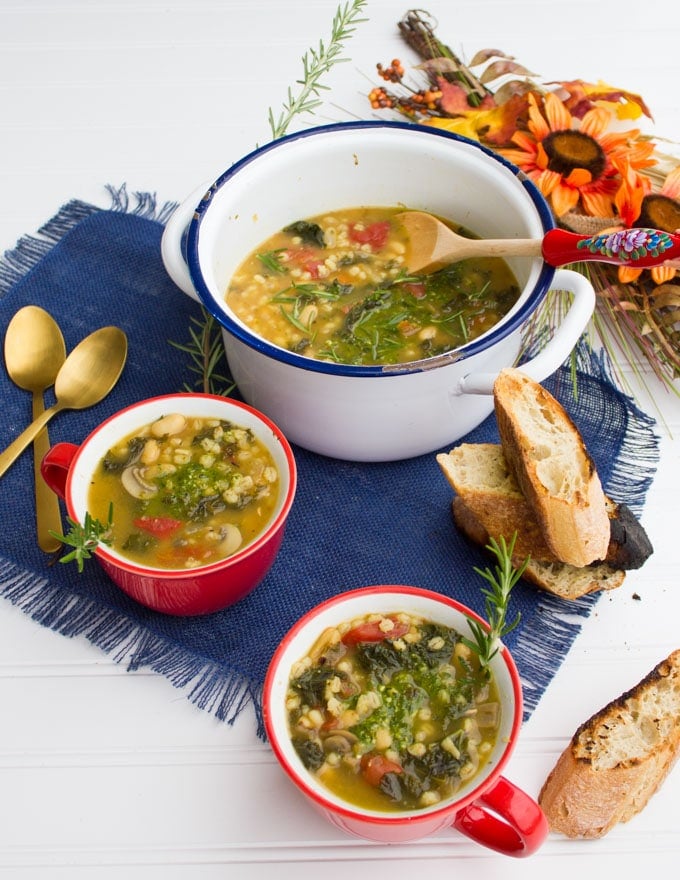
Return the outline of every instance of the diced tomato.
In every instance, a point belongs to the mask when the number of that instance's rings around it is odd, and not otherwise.
[[[361,757],[361,769],[363,777],[371,786],[378,787],[384,775],[388,773],[402,773],[403,769],[400,765],[388,759],[380,753],[367,753]]]
[[[133,521],[134,526],[159,538],[167,537],[176,531],[183,524],[182,521],[166,517],[156,517],[142,516]]]
[[[424,282],[407,282],[403,284],[403,288],[411,294],[414,298],[419,299],[424,297],[426,293],[425,286]]]
[[[379,621],[361,623],[346,632],[342,638],[342,642],[346,645],[354,645],[361,642],[376,642],[388,639],[395,639],[400,637],[409,631],[409,623],[398,621],[395,617],[388,618],[393,621],[394,625],[389,631],[385,631],[380,628]]]
[[[349,236],[352,241],[361,244],[369,244],[373,251],[381,250],[386,244],[390,231],[391,225],[389,221],[379,221],[359,229],[353,223],[350,227],[349,232]]]
[[[311,278],[315,280],[319,279],[319,269],[325,261],[319,257],[317,252],[311,248],[298,248],[296,249],[288,249],[287,253],[289,260],[299,268],[309,273]]]
[[[421,329],[421,325],[415,323],[407,320],[402,320],[404,321],[400,321],[397,327],[401,334],[406,337],[410,337],[416,333]]]
[[[210,546],[193,544],[182,544],[175,546],[176,545],[167,546],[157,554],[158,561],[163,567],[180,568],[184,567],[187,561],[191,559],[202,561],[203,564],[209,562],[215,550],[214,545]]]

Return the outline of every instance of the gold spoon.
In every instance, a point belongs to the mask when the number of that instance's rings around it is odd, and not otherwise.
[[[399,212],[395,217],[403,226],[409,237],[406,262],[410,273],[430,272],[457,261],[474,257],[539,256],[550,265],[556,267],[576,262],[593,261],[643,268],[666,264],[680,256],[680,236],[655,229],[629,229],[598,235],[581,235],[561,229],[551,229],[540,239],[470,239],[453,232],[445,223],[428,213],[416,211]]]
[[[117,327],[109,326],[95,331],[78,344],[67,357],[57,375],[55,383],[55,394],[57,401],[53,406],[47,409],[0,455],[0,477],[35,438],[53,416],[64,409],[83,409],[94,405],[102,400],[115,385],[122,371],[127,355],[127,339],[125,333]]]
[[[43,392],[54,384],[58,372],[66,357],[65,343],[60,328],[48,312],[36,306],[25,306],[14,315],[7,328],[4,344],[4,354],[8,375],[18,387],[32,393],[32,418],[37,419],[44,410]],[[39,547],[47,553],[57,552],[62,543],[50,533],[61,533],[62,525],[58,497],[46,484],[40,472],[40,464],[50,445],[47,427],[37,434],[33,444],[37,539]]]

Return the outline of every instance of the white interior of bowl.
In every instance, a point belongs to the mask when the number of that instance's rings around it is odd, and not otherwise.
[[[409,588],[378,588],[359,590],[324,605],[298,628],[276,657],[269,674],[269,689],[265,693],[265,708],[271,730],[275,732],[273,745],[278,751],[288,773],[304,788],[310,790],[317,799],[333,805],[346,812],[378,817],[382,820],[402,821],[407,816],[435,812],[481,789],[491,774],[504,764],[513,748],[512,735],[517,732],[521,719],[521,708],[515,700],[513,684],[508,665],[500,652],[493,659],[491,669],[499,690],[502,707],[501,723],[493,752],[481,771],[449,801],[444,801],[429,809],[393,813],[365,810],[343,801],[315,780],[302,763],[293,746],[289,735],[285,702],[291,666],[307,654],[324,629],[369,613],[408,612],[454,628],[465,636],[471,635],[465,615],[455,607],[425,594],[421,591],[409,592]]]
[[[399,206],[435,213],[466,226],[479,236],[493,238],[542,238],[545,231],[531,196],[513,171],[472,143],[435,135],[415,127],[342,128],[312,130],[299,138],[278,142],[243,161],[214,187],[208,209],[202,213],[196,234],[198,260],[204,287],[219,312],[230,315],[223,298],[230,278],[243,259],[273,233],[296,220],[339,209],[364,205]],[[515,258],[509,262],[523,291],[514,313],[534,288],[544,265],[540,258]]]
[[[95,430],[80,447],[70,469],[67,487],[67,504],[75,519],[82,523],[85,516],[92,475],[105,454],[123,438],[164,415],[175,412],[188,416],[217,418],[230,421],[239,426],[252,429],[257,438],[263,442],[272,455],[279,473],[278,498],[267,527],[252,541],[241,549],[229,559],[236,559],[262,540],[271,526],[278,518],[288,500],[291,476],[285,449],[277,433],[254,411],[228,399],[201,395],[181,394],[164,396],[136,404],[114,415]],[[108,557],[118,560],[128,568],[154,569],[150,565],[139,566],[107,547],[101,549]],[[156,569],[165,573],[167,569]]]

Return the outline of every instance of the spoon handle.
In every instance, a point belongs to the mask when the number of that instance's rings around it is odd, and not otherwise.
[[[62,408],[58,403],[46,410],[25,429],[0,455],[0,476],[1,478],[19,456],[31,443],[54,415]]]
[[[53,553],[58,551],[62,545],[60,541],[51,534],[51,532],[62,533],[62,523],[58,497],[47,485],[41,474],[41,462],[50,447],[48,431],[46,426],[36,436],[33,443],[35,496],[36,508],[36,525],[38,546],[46,553]],[[32,416],[34,420],[40,417],[44,411],[43,392],[33,392]]]
[[[595,261],[642,269],[642,268],[663,265],[680,257],[680,236],[652,228],[628,228],[619,231],[598,233],[594,235],[581,235],[558,229],[549,230],[544,237],[542,249],[544,261],[553,266],[561,266],[576,262]]]

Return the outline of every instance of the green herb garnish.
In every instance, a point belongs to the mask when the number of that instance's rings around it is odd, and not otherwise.
[[[508,623],[507,615],[511,591],[524,572],[529,561],[528,557],[518,569],[513,567],[512,556],[517,535],[515,531],[509,546],[502,535],[498,541],[491,537],[487,547],[494,555],[498,561],[493,570],[475,567],[474,570],[488,582],[489,588],[482,588],[482,592],[485,597],[485,611],[488,623],[488,629],[470,618],[468,622],[473,639],[462,638],[465,645],[477,653],[482,666],[486,667],[498,651],[501,638],[510,632],[518,625],[521,615],[518,613],[512,622]]]
[[[334,64],[347,60],[341,56],[344,42],[354,33],[356,25],[366,19],[357,17],[366,5],[366,0],[355,0],[338,8],[333,19],[330,42],[327,46],[320,39],[318,49],[311,49],[302,56],[303,72],[302,80],[297,81],[302,88],[296,98],[289,87],[287,99],[279,116],[276,120],[272,111],[269,111],[269,123],[273,139],[278,139],[286,133],[291,122],[296,115],[313,112],[322,102],[319,96],[322,89],[329,89],[321,81],[322,77],[331,70]]]
[[[108,545],[112,544],[111,531],[113,523],[113,503],[109,507],[107,523],[103,524],[97,519],[92,518],[89,512],[85,513],[84,521],[82,525],[69,517],[68,522],[71,527],[65,536],[51,530],[50,534],[64,544],[75,549],[60,558],[58,562],[65,563],[75,560],[78,567],[78,571],[82,573],[84,566],[84,560],[89,559],[96,548],[100,543]]]
[[[275,274],[282,274],[286,272],[286,268],[278,256],[286,249],[284,247],[270,251],[256,254],[257,258],[262,264],[265,269]]]
[[[192,317],[189,329],[190,343],[184,344],[168,341],[173,347],[190,355],[191,364],[188,369],[199,377],[192,386],[185,382],[184,390],[191,392],[198,390],[203,393],[208,393],[227,397],[235,387],[235,382],[227,372],[219,372],[228,369],[221,328],[206,310],[202,308],[202,319]]]

